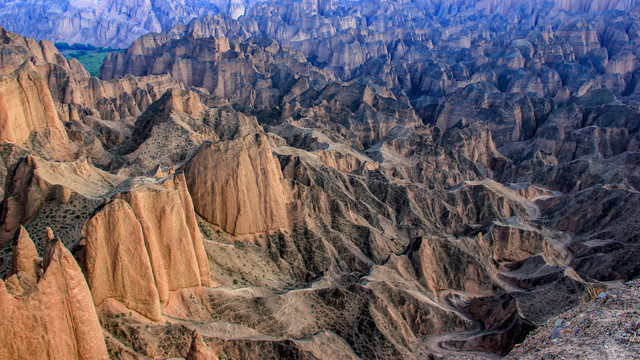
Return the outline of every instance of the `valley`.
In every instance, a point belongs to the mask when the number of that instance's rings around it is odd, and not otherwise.
[[[620,327],[637,322],[640,308],[624,295],[634,291],[640,271],[640,61],[640,3],[633,1],[592,2],[315,0],[291,1],[147,1],[107,1],[94,6],[71,0],[53,9],[37,1],[28,1],[50,20],[41,27],[0,20],[25,33],[0,29],[0,192],[0,312],[0,358],[101,359],[461,359],[535,358],[536,349],[569,357],[570,345],[557,349],[547,340],[551,319],[568,318],[613,291],[632,305]],[[49,26],[68,33],[50,33],[49,40],[121,47],[86,56],[105,57],[98,69],[60,51],[42,34]],[[631,358],[640,351],[638,342],[629,340],[620,357]],[[93,14],[86,31],[77,31],[75,20]],[[594,344],[593,356],[607,359]],[[77,16],[78,7],[94,9]]]

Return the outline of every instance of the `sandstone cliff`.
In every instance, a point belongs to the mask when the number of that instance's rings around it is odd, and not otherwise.
[[[277,159],[273,157],[267,138],[261,134],[251,134],[239,139],[216,143],[204,143],[185,167],[185,174],[189,188],[194,200],[194,207],[197,213],[226,232],[236,235],[253,235],[289,228],[289,217],[287,212],[288,194]]]
[[[33,131],[46,132],[47,139],[51,145],[64,145],[68,140],[64,125],[58,116],[54,102],[44,77],[36,71],[33,65],[28,60],[13,73],[3,76],[0,80],[0,140],[17,143],[22,143],[28,141]]]
[[[33,39],[14,33],[8,31],[0,26],[0,52],[2,55],[0,58],[0,74],[10,73],[21,65],[27,60],[37,65],[49,63],[57,65],[82,75],[88,76],[88,74],[76,59],[66,60],[63,55],[59,53],[54,44],[46,40],[37,41]]]
[[[296,79],[302,76],[315,80],[323,80],[333,77],[314,68],[307,63],[300,53],[280,47],[278,43],[267,38],[253,38],[238,22],[226,17],[216,16],[194,20],[186,26],[179,26],[164,34],[150,34],[139,39],[124,53],[111,53],[105,60],[100,77],[107,80],[120,78],[127,74],[142,76],[161,74],[168,74],[185,85],[204,88],[212,94],[221,98],[237,100],[257,108],[270,108],[280,96],[285,96],[296,83]],[[256,92],[256,89],[269,89],[269,92]],[[278,66],[274,64],[286,64],[286,66]]]
[[[176,86],[176,82],[165,76],[153,76],[145,78],[128,77],[110,82],[103,82],[95,78],[90,78],[80,64],[72,60],[67,62],[51,43],[44,41],[38,43],[31,39],[2,30],[3,42],[0,46],[0,50],[3,54],[1,68],[6,71],[0,82],[0,137],[3,141],[13,143],[43,157],[59,160],[73,160],[82,156],[91,156],[99,164],[105,166],[114,159],[105,151],[129,135],[134,117],[139,115],[168,88]]]
[[[32,233],[36,250],[45,246],[44,227],[49,225],[82,262],[112,358],[183,358],[213,351],[222,358],[447,358],[503,355],[535,328],[614,283],[637,277],[640,188],[640,137],[637,11],[592,12],[583,2],[562,3],[389,1],[284,1],[259,4],[238,20],[223,16],[206,17],[135,41],[128,50],[109,56],[102,71],[108,82],[78,74],[61,64],[32,62],[45,82],[73,150],[62,158],[32,144],[0,143],[0,159],[8,176],[1,221],[6,236],[23,226]],[[1,272],[38,273],[38,261],[7,261],[35,251],[22,237],[21,247],[0,246]],[[8,283],[28,286],[27,275]]]
[[[120,301],[128,307],[155,321],[161,320],[161,306],[169,301],[169,292],[185,288],[211,285],[208,263],[183,174],[166,178],[157,184],[139,185],[124,193],[118,195],[95,214],[83,227],[85,247],[83,266],[96,307],[111,298]]]
[[[3,313],[0,336],[3,340],[0,346],[0,357],[10,359],[29,359],[34,358],[57,359],[108,359],[102,330],[95,309],[92,304],[91,296],[83,275],[74,258],[59,240],[52,240],[47,244],[43,259],[39,259],[33,243],[24,229],[19,229],[14,260],[14,275],[0,284],[0,309]]]
[[[218,360],[218,358],[215,354],[204,342],[202,336],[199,332],[195,331],[194,330],[192,342],[185,360]]]
[[[0,230],[0,238],[3,244],[7,242],[15,231],[22,225],[27,225],[42,233],[45,226],[51,226],[57,230],[76,226],[82,220],[80,213],[89,214],[96,206],[94,200],[103,196],[119,181],[118,177],[97,169],[86,160],[73,162],[52,162],[30,155],[21,160],[9,177],[9,184],[6,190],[1,215],[3,220]],[[57,220],[55,224],[44,224],[43,213],[47,213]],[[61,216],[63,211],[79,216],[70,218],[65,215]],[[44,244],[39,235],[36,242],[41,249]],[[72,241],[67,241],[68,247],[73,245]],[[77,209],[85,206],[89,208]],[[75,241],[80,239],[69,239]]]

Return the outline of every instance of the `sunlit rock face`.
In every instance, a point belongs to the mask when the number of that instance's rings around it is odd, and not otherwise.
[[[287,213],[288,196],[278,161],[273,155],[265,135],[251,134],[243,138],[226,143],[218,144],[205,143],[188,164],[185,171],[190,191],[197,199],[194,203],[197,212],[210,223],[220,226],[224,231],[236,235],[247,235],[271,232],[289,228],[289,217]]]
[[[0,312],[11,314],[0,329],[0,357],[12,358],[49,348],[52,358],[186,358],[190,359],[245,358],[363,359],[480,358],[506,355],[534,329],[615,285],[639,277],[640,106],[637,2],[631,1],[588,2],[460,1],[371,1],[160,2],[56,4],[56,14],[33,31],[46,31],[57,18],[77,18],[73,10],[82,5],[92,19],[79,23],[104,30],[70,32],[81,39],[97,38],[131,46],[106,57],[99,78],[89,76],[77,61],[67,60],[46,41],[39,42],[5,30],[0,32],[0,180],[3,198],[0,214]]]
[[[106,299],[113,298],[155,321],[161,321],[161,305],[169,302],[169,292],[202,285],[210,286],[210,276],[201,236],[198,230],[191,200],[186,187],[184,176],[177,176],[154,185],[142,187],[120,194],[92,217],[83,228],[86,243],[85,247],[84,268],[95,304],[100,306]]]
[[[0,281],[0,305],[4,314],[0,334],[4,345],[0,347],[0,355],[4,358],[38,358],[46,354],[45,358],[90,359],[108,359],[103,333],[96,311],[92,304],[90,291],[80,268],[71,254],[58,239],[51,239],[45,249],[43,257],[39,257],[33,242],[24,228],[20,228],[16,233],[12,270],[12,275],[4,281]]]

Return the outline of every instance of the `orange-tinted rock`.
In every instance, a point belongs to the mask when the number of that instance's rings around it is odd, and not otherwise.
[[[187,355],[185,360],[218,360],[218,358],[214,352],[204,343],[202,336],[198,331],[194,331],[192,341]]]
[[[31,220],[41,209],[47,201],[56,200],[62,203],[68,200],[72,193],[76,193],[93,198],[98,198],[104,195],[110,185],[119,182],[118,177],[97,169],[86,160],[80,160],[73,162],[56,162],[44,160],[36,156],[29,155],[19,163],[14,171],[8,178],[8,185],[5,191],[5,197],[0,215],[3,221],[0,227],[0,244],[6,243],[20,226]]]
[[[83,232],[86,239],[85,259],[84,268],[95,305],[99,305],[108,298],[114,298],[122,302],[128,307],[154,320],[160,320],[161,315],[158,291],[154,283],[154,278],[141,226],[128,203],[122,200],[113,200],[84,225]]]
[[[76,59],[66,60],[64,56],[59,52],[52,42],[45,40],[39,41],[14,33],[8,31],[0,26],[0,52],[3,54],[0,57],[0,74],[9,73],[16,69],[27,60],[37,65],[47,63],[51,63],[55,64],[80,75],[88,76],[88,73]]]
[[[35,215],[48,193],[48,185],[38,177],[36,172],[37,166],[36,157],[29,156],[19,164],[10,180],[9,185],[6,190],[2,211],[2,215],[3,223],[0,229],[0,243],[6,243],[20,226],[22,224]]]
[[[11,270],[11,274],[20,274],[19,277],[25,277],[26,282],[33,278],[34,281],[38,279],[40,270],[41,260],[38,256],[37,250],[33,242],[25,229],[21,226],[16,233],[16,243],[13,250]]]
[[[0,319],[0,359],[108,359],[102,330],[92,301],[89,289],[82,273],[71,253],[65,249],[60,241],[56,240],[47,244],[44,257],[44,273],[32,290],[20,296],[13,295],[1,280],[0,283],[0,310],[3,315]],[[28,235],[24,233],[19,236],[19,248],[29,248],[34,246],[28,244]],[[21,252],[20,263],[24,264],[28,260],[25,252]]]
[[[141,185],[117,196],[91,219],[87,222],[83,230],[86,242],[85,271],[97,306],[109,298],[114,298],[153,320],[160,320],[162,304],[166,304],[169,298],[169,292],[189,287],[210,286],[211,282],[207,259],[183,174],[179,174],[168,178],[159,183]]]
[[[167,89],[175,87],[180,88],[175,81],[164,75],[156,75],[144,77],[134,77],[130,76],[110,81],[101,81],[95,78],[71,76],[67,73],[57,73],[60,69],[41,69],[41,71],[51,74],[50,78],[55,79],[60,76],[62,81],[50,85],[55,100],[65,104],[70,104],[74,107],[89,108],[102,119],[109,120],[117,120],[140,116],[150,104],[160,98]]]
[[[232,141],[203,144],[186,167],[185,173],[196,212],[208,221],[220,227],[226,232],[236,235],[246,235],[267,232],[290,226],[287,210],[288,192],[283,185],[283,178],[278,160],[273,156],[266,135],[254,134]]]
[[[208,265],[202,242],[202,238],[198,228],[183,174],[179,174],[164,181],[156,186],[144,186],[118,196],[128,202],[141,224],[155,279],[162,303],[167,303],[169,291],[210,284]]]
[[[36,70],[30,62],[26,63],[13,73],[0,78],[0,141],[19,143],[27,141],[32,132],[47,130],[51,143],[66,143],[68,139],[64,126],[59,117],[45,78]]]

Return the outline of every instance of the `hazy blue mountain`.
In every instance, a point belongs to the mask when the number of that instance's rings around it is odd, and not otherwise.
[[[35,39],[46,39],[56,42],[83,43],[101,46],[126,47],[134,40],[147,33],[165,31],[178,24],[185,23],[196,17],[207,15],[225,14],[237,19],[258,3],[271,0],[72,0],[49,1],[43,0],[2,0],[0,4],[0,25],[7,29]],[[435,13],[445,16],[453,13],[467,12],[491,14],[496,13],[506,15],[513,9],[532,2],[521,0],[419,0],[415,1],[390,1],[390,3],[415,3],[418,7],[432,9]],[[613,9],[628,10],[640,4],[639,0],[617,0],[575,1],[559,0],[539,3],[549,3],[553,8],[576,12],[595,12]],[[359,1],[339,0],[333,4],[361,2]],[[332,1],[301,1],[312,4],[332,2]]]

